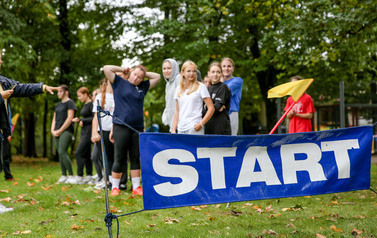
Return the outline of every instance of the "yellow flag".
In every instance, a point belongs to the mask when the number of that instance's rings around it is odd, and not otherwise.
[[[283,97],[287,95],[291,95],[293,100],[297,102],[301,96],[302,96],[309,86],[314,80],[312,78],[308,79],[299,80],[282,84],[270,89],[268,92],[268,98],[276,98]]]

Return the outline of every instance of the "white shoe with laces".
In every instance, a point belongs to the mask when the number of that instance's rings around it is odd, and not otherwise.
[[[15,210],[12,208],[8,208],[3,205],[0,203],[0,214],[3,213],[11,211]]]
[[[74,176],[68,176],[68,179],[64,182],[67,184],[77,184],[77,178]]]
[[[64,183],[65,183],[68,178],[67,176],[61,176],[57,182],[56,181],[57,184]]]

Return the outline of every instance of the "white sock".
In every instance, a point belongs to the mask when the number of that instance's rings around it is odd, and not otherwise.
[[[109,175],[109,181],[108,182],[112,183],[112,177],[113,176]]]
[[[132,184],[133,189],[135,189],[139,187],[140,185],[140,177],[133,177],[131,178]]]
[[[111,178],[113,179],[111,179],[112,183],[112,189],[116,188],[119,189],[120,179]]]

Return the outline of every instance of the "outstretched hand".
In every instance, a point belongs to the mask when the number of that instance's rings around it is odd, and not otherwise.
[[[53,95],[55,93],[52,91],[58,91],[60,87],[53,87],[46,85],[45,90],[51,94]]]

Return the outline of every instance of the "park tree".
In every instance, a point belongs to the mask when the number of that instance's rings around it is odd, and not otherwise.
[[[120,46],[115,46],[116,42],[120,40],[122,29],[121,15],[125,8],[121,6],[117,6],[99,1],[51,1],[9,1],[1,1],[0,18],[1,25],[0,32],[1,37],[0,46],[4,49],[7,62],[2,69],[2,74],[24,83],[35,82],[43,82],[50,85],[58,85],[64,83],[69,85],[72,93],[82,86],[86,86],[90,89],[97,87],[103,75],[100,69],[105,63],[120,64],[123,57],[123,53]],[[36,156],[35,140],[43,137],[43,156],[47,155],[47,137],[53,110],[58,98],[45,95],[30,99],[13,100],[13,107],[15,112],[21,112],[21,117],[24,127],[25,149],[24,154],[28,156]],[[17,140],[11,144],[18,145]],[[40,130],[35,131],[36,126]]]

